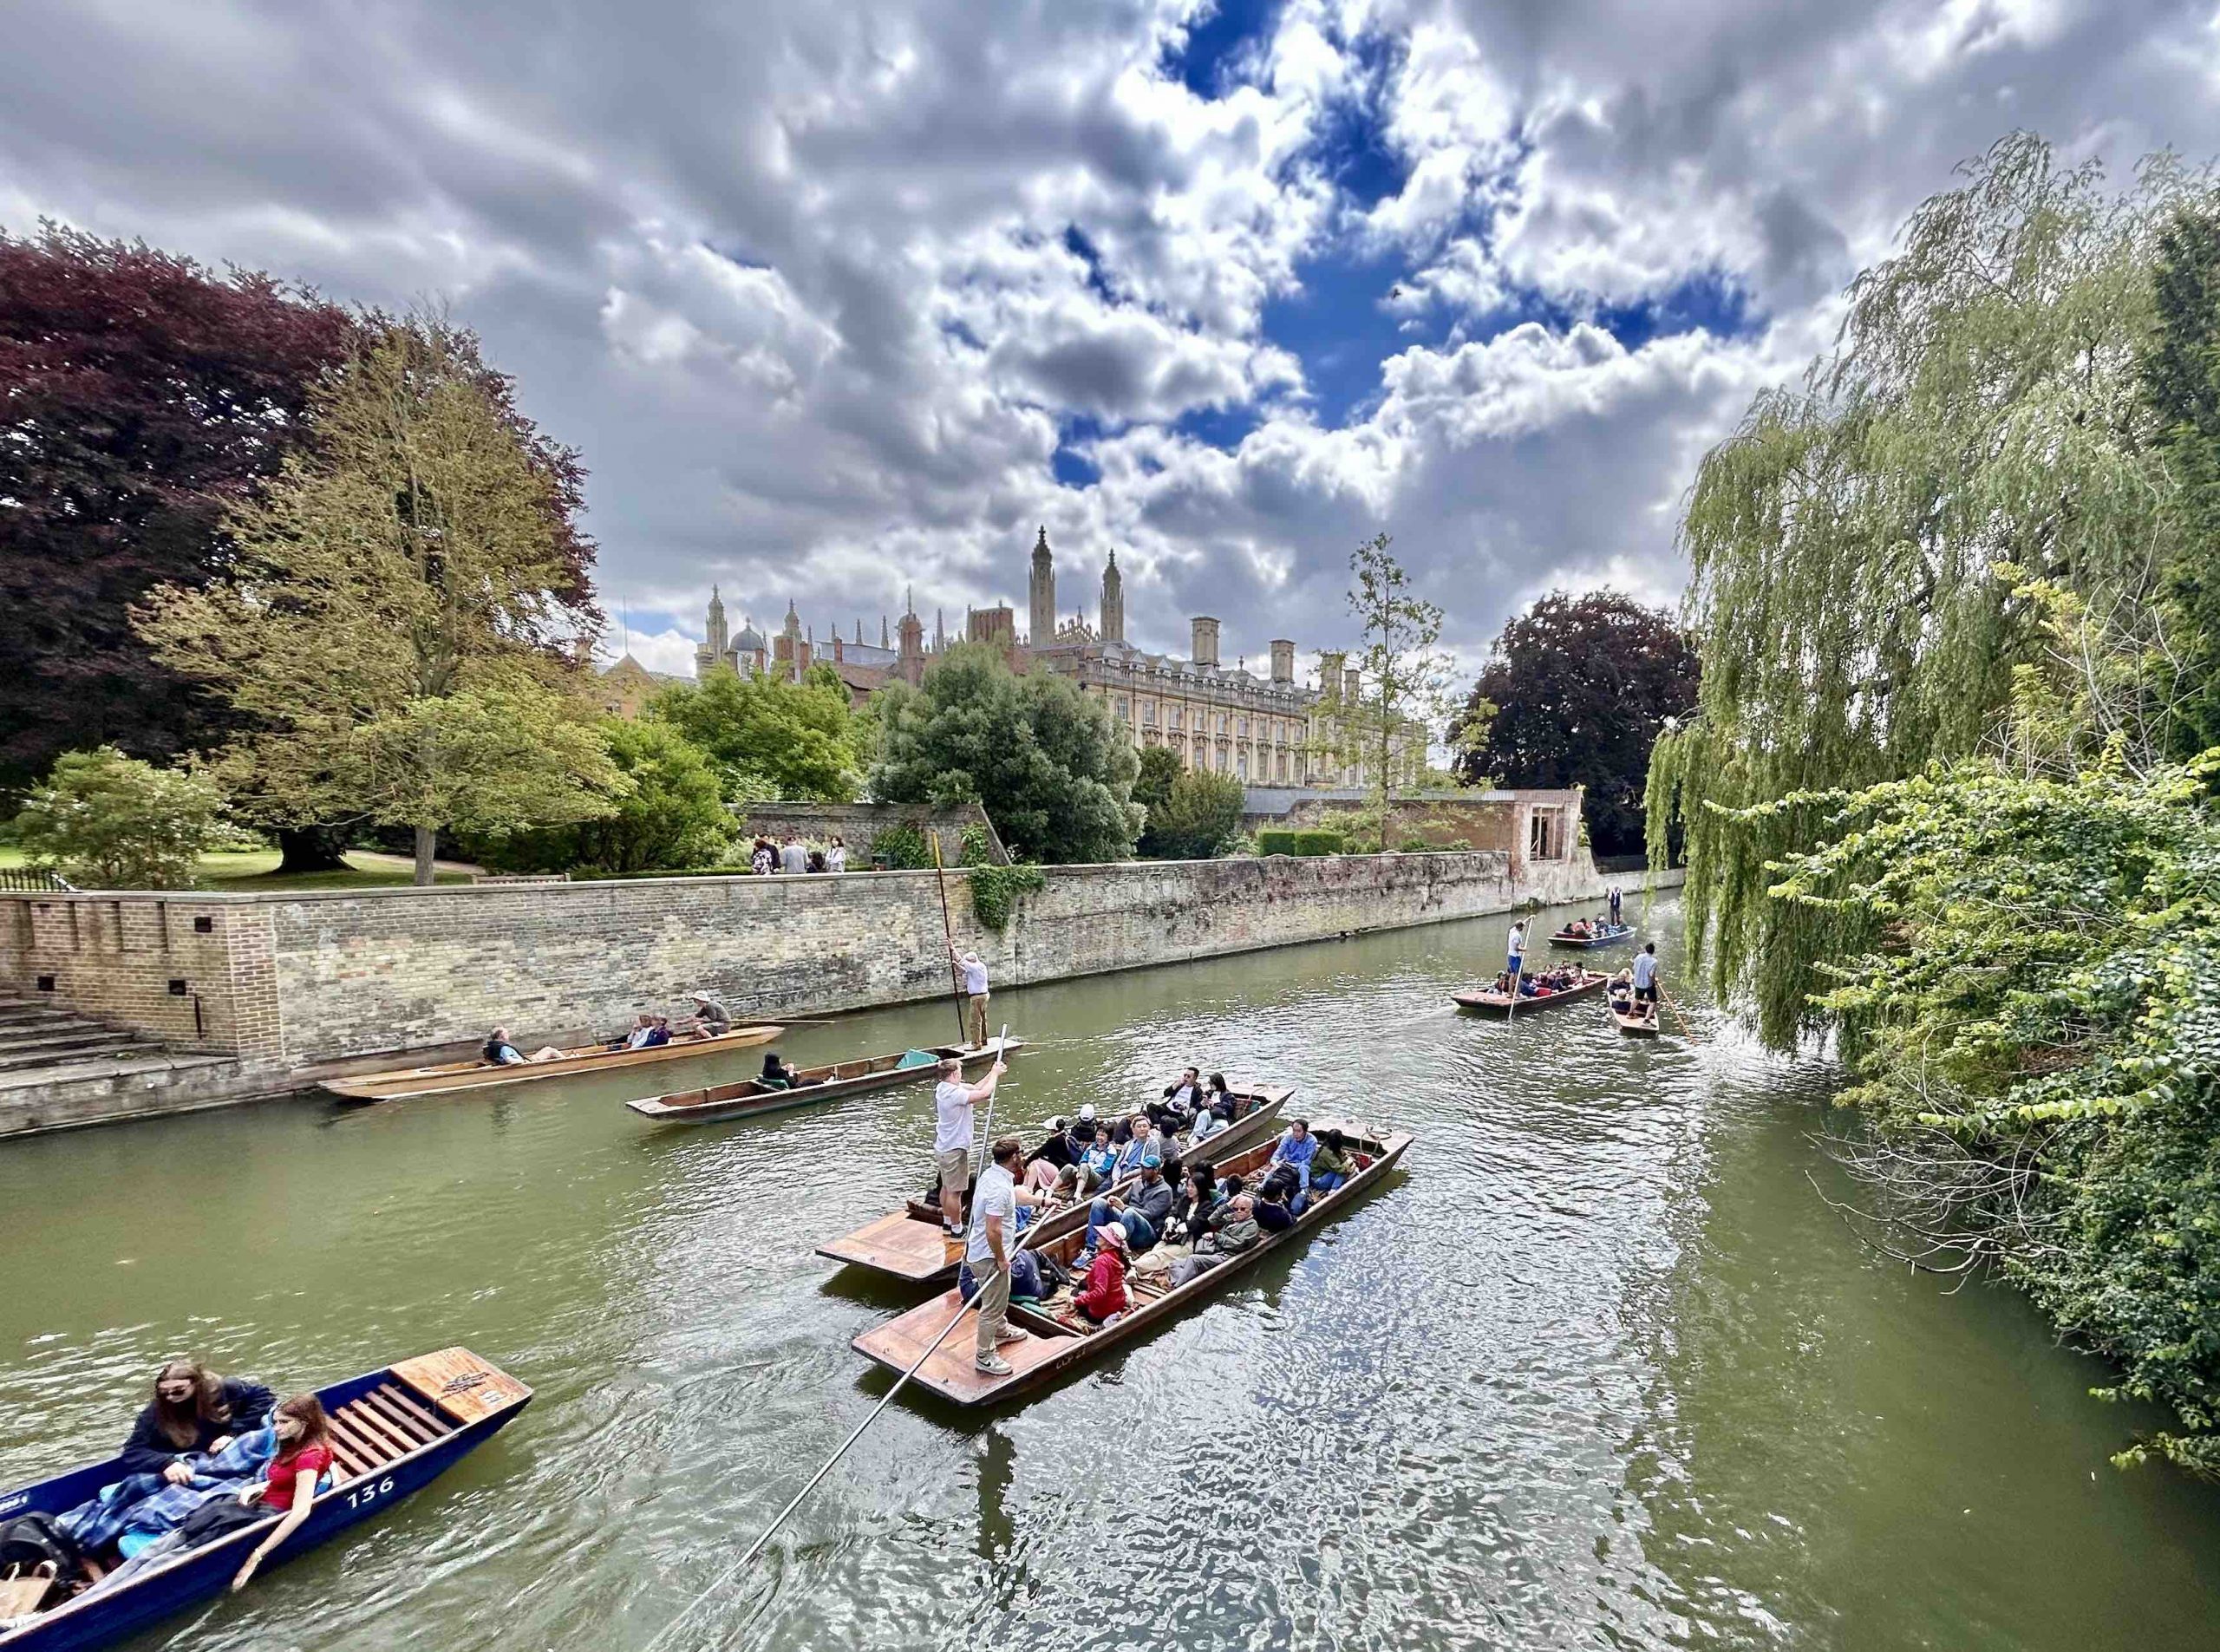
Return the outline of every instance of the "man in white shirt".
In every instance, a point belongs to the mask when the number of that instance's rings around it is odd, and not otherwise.
[[[1508,946],[1508,970],[1515,985],[1523,973],[1523,961],[1527,942],[1527,927],[1525,920],[1522,918],[1515,923],[1510,932]]]
[[[998,1353],[999,1345],[1026,1341],[1028,1334],[1007,1325],[1011,1283],[1010,1258],[1015,1246],[1017,1194],[1015,1178],[1022,1159],[1022,1144],[1018,1137],[1004,1136],[992,1144],[992,1162],[982,1174],[973,1203],[965,1260],[977,1285],[975,1363],[980,1372],[992,1375],[1009,1375],[1012,1368]]]
[[[1658,985],[1659,961],[1655,954],[1655,941],[1645,944],[1643,950],[1634,960],[1632,976],[1634,999],[1636,1004],[1649,1004],[1649,1017],[1655,1020],[1660,989]]]
[[[998,1059],[980,1084],[964,1084],[961,1061],[952,1058],[943,1061],[935,1092],[936,1114],[935,1154],[939,1174],[942,1207],[946,1233],[957,1237],[963,1234],[963,1196],[970,1185],[970,1160],[974,1141],[974,1107],[993,1095],[998,1078],[1007,1068]]]
[[[963,989],[967,999],[967,1017],[970,1028],[973,1048],[983,1048],[987,1041],[988,1009],[989,996],[988,973],[984,963],[975,951],[958,951],[952,944],[950,950],[961,974]]]

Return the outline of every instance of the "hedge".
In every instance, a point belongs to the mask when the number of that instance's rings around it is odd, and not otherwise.
[[[1278,854],[1304,856],[1332,855],[1345,852],[1346,844],[1342,833],[1331,829],[1306,829],[1264,828],[1257,833],[1257,852],[1260,856]]]

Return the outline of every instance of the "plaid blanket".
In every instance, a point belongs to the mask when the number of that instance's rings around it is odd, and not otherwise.
[[[173,1531],[196,1509],[215,1496],[237,1493],[244,1483],[260,1473],[277,1452],[274,1428],[264,1427],[238,1436],[219,1452],[194,1455],[186,1459],[193,1478],[185,1485],[172,1485],[159,1473],[137,1474],[105,1487],[92,1499],[58,1517],[55,1525],[84,1552],[93,1553],[127,1535],[149,1538]]]

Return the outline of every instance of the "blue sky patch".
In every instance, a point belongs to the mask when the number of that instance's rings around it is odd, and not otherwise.
[[[1081,450],[1104,436],[1107,428],[1100,421],[1087,415],[1067,415],[1060,421],[1058,445],[1051,457],[1052,473],[1060,485],[1069,487],[1086,487],[1100,480],[1100,467]]]
[[[1177,79],[1199,97],[1215,100],[1237,82],[1238,61],[1244,50],[1270,34],[1280,0],[1218,0],[1189,20],[1184,48],[1166,53],[1162,69],[1167,76]]]
[[[1269,299],[1263,310],[1264,336],[1299,357],[1316,418],[1327,428],[1339,428],[1361,415],[1381,394],[1380,363],[1415,343],[1440,344],[1447,333],[1447,318],[1436,310],[1420,314],[1409,331],[1401,330],[1404,317],[1383,307],[1401,271],[1401,259],[1388,255],[1368,257],[1338,249],[1306,263],[1299,270],[1303,290]]]

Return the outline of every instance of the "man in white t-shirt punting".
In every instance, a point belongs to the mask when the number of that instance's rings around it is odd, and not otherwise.
[[[1027,1341],[1028,1333],[1008,1326],[1007,1315],[1011,1289],[1010,1257],[1016,1243],[1016,1209],[1020,1198],[1015,1179],[1022,1159],[1023,1146],[1016,1136],[1004,1136],[991,1144],[992,1161],[982,1174],[974,1198],[965,1260],[977,1285],[975,1363],[982,1374],[1008,1375],[1012,1368],[998,1352],[1000,1345]]]
[[[984,963],[975,951],[959,951],[951,944],[950,950],[961,975],[963,990],[966,997],[966,1016],[973,1048],[983,1048],[986,1045],[989,994],[988,974]]]
[[[941,1204],[946,1232],[952,1237],[963,1234],[963,1198],[970,1183],[970,1159],[974,1143],[974,1107],[992,1096],[999,1076],[1006,1070],[1006,1064],[998,1059],[981,1082],[974,1086],[963,1083],[962,1061],[951,1057],[943,1061],[935,1092],[936,1114],[935,1154],[939,1175]]]
[[[1527,924],[1523,918],[1515,923],[1510,932],[1508,945],[1508,971],[1515,986],[1523,973],[1523,960],[1527,943]]]

